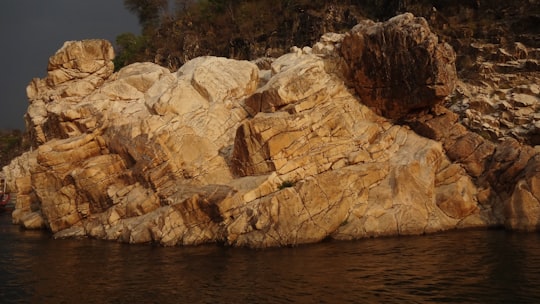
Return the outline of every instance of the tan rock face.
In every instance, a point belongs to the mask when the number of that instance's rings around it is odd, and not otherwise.
[[[536,231],[540,226],[540,157],[537,155],[528,162],[524,175],[516,184],[512,196],[505,206],[506,219],[505,224],[508,228],[517,230],[532,231]]]
[[[455,67],[455,54],[450,45],[440,42],[435,34],[431,32],[425,19],[414,17],[410,12],[395,17],[383,23],[376,23],[369,20],[363,21],[354,27],[344,38],[341,48],[342,54],[351,70],[355,88],[364,103],[376,109],[384,116],[392,118],[399,118],[411,111],[430,107],[441,102],[453,91],[457,78]]]
[[[78,41],[66,42],[62,48],[60,49],[49,59],[47,80],[49,85],[54,86],[70,80],[87,78],[90,74],[111,74],[111,66],[111,62],[114,57],[114,53],[109,42],[102,40],[88,40],[84,42]]]
[[[536,208],[534,204],[526,204],[530,195],[538,195],[538,189],[534,187],[528,188],[523,178],[524,174],[534,175],[534,169],[529,168],[538,154],[537,150],[530,146],[520,144],[518,140],[506,137],[500,138],[498,144],[492,141],[466,129],[459,121],[458,115],[442,107],[436,107],[428,113],[419,117],[410,117],[408,123],[418,133],[441,142],[449,159],[455,163],[447,168],[451,173],[458,169],[463,170],[471,177],[476,187],[470,187],[471,183],[465,179],[458,181],[453,179],[446,173],[439,179],[441,183],[450,185],[441,185],[441,189],[445,189],[444,193],[440,193],[438,199],[441,208],[446,210],[447,214],[464,214],[476,208],[468,198],[477,191],[476,197],[486,220],[491,225],[498,225],[503,224],[512,229],[534,230],[536,226],[531,226],[529,219],[524,214],[536,214]],[[461,185],[460,190],[454,187]],[[451,206],[447,206],[449,202],[453,202]],[[491,215],[485,216],[486,212]]]
[[[107,40],[87,40],[85,41],[68,41],[50,58],[48,68],[48,76],[44,79],[33,79],[27,88],[27,94],[30,102],[25,119],[33,141],[37,146],[55,138],[65,138],[83,133],[94,123],[90,117],[88,121],[73,122],[69,118],[76,114],[81,118],[81,114],[68,110],[97,90],[114,71],[114,65],[112,61],[114,54],[112,46]]]
[[[344,78],[350,71],[338,53],[342,35],[327,35],[313,48],[299,49],[258,67],[254,63],[214,57],[202,57],[186,63],[176,74],[149,62],[129,65],[116,73],[108,72],[112,49],[103,41],[86,41],[67,44],[51,60],[48,78],[33,81],[28,90],[31,103],[27,115],[28,126],[32,131],[35,148],[16,159],[3,170],[11,189],[19,194],[12,221],[28,228],[46,227],[58,237],[83,236],[133,243],[153,242],[168,246],[218,242],[230,245],[255,247],[286,246],[315,242],[328,238],[348,240],[374,236],[421,234],[457,228],[491,226],[507,222],[507,226],[528,229],[534,220],[535,197],[540,197],[533,165],[534,149],[521,149],[519,143],[510,141],[495,145],[466,130],[455,114],[439,106],[414,119],[405,119],[409,126],[395,125],[362,103]],[[502,171],[514,183],[499,192]],[[65,68],[72,74],[65,79],[60,78]],[[420,33],[432,37],[420,27]]]

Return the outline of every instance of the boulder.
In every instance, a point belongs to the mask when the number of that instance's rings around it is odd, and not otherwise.
[[[65,42],[63,46],[49,59],[47,80],[47,84],[51,86],[56,86],[67,81],[88,78],[88,76],[95,74],[105,78],[111,74],[114,68],[112,61],[114,57],[114,52],[111,45],[108,41],[96,39],[95,40],[77,41],[71,41]]]
[[[33,213],[26,214],[21,220],[21,225],[26,229],[40,229],[45,227],[45,221],[40,213],[41,212],[31,212]]]
[[[414,17],[410,12],[392,18],[385,22],[362,21],[346,34],[341,45],[341,52],[351,71],[351,75],[354,86],[363,103],[371,107],[384,116],[391,118],[400,118],[410,112],[440,104],[454,89],[457,79],[455,64],[456,55],[451,46],[444,42],[440,42],[438,38],[430,29],[426,20],[420,17]]]
[[[62,117],[76,115],[83,116],[79,113],[75,114],[70,109],[104,84],[105,80],[113,74],[114,68],[114,51],[112,46],[107,40],[97,40],[74,41],[67,41],[49,60],[47,77],[43,79],[33,79],[26,89],[30,104],[25,117],[31,140],[36,146],[42,144],[51,139],[65,138],[85,132],[89,122],[80,124]]]

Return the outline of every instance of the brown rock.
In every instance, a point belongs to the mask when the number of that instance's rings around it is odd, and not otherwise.
[[[463,136],[467,133],[467,129],[463,125],[459,123],[459,116],[451,111],[441,106],[435,106],[432,110],[422,115],[412,115],[406,119],[407,124],[417,133],[428,138],[441,142],[446,150],[447,149],[454,144],[457,139]]]
[[[531,158],[527,165],[523,178],[518,181],[515,186],[512,194],[505,207],[505,212],[506,220],[505,224],[508,228],[518,230],[532,231],[537,230],[540,226],[540,156],[538,153],[535,157]]]
[[[530,159],[536,154],[535,149],[529,146],[520,144],[517,140],[510,138],[506,138],[498,145],[493,156],[492,160],[486,173],[487,180],[498,189],[498,191],[507,193],[511,192],[518,180],[519,176],[528,166]]]
[[[93,74],[102,74],[108,77],[114,69],[114,64],[111,62],[114,57],[114,51],[111,44],[108,41],[95,39],[96,40],[74,41],[68,41],[49,60],[47,81],[50,86],[55,86],[70,80],[86,78]]]
[[[368,20],[363,21],[354,27],[344,38],[341,49],[342,53],[352,72],[356,90],[363,102],[385,116],[392,118],[399,118],[412,111],[424,108],[428,108],[439,103],[453,91],[457,78],[455,66],[455,53],[449,44],[439,42],[437,36],[431,32],[425,19],[416,17],[409,13],[395,17],[383,23],[378,23]]]
[[[465,174],[461,174],[459,179],[451,184],[441,185],[437,188],[437,193],[436,197],[437,205],[449,217],[457,219],[464,218],[478,209],[476,201],[477,190],[475,185]]]
[[[469,132],[457,139],[454,145],[450,146],[447,152],[450,159],[463,163],[468,173],[472,176],[477,177],[484,173],[488,161],[495,150],[495,146],[494,144],[475,133]]]

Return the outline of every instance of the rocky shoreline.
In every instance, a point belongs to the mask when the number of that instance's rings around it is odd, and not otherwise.
[[[30,103],[26,118],[33,148],[3,168],[11,190],[18,193],[13,222],[30,229],[48,229],[57,237],[85,236],[131,243],[157,243],[167,246],[212,243],[252,247],[291,246],[329,239],[350,240],[376,236],[413,235],[463,228],[503,226],[514,230],[537,231],[540,218],[540,153],[536,150],[539,100],[537,50],[518,43],[514,50],[475,45],[484,60],[476,63],[485,80],[475,82],[457,78],[455,51],[432,33],[425,19],[406,13],[384,22],[363,21],[346,34],[325,34],[313,47],[295,48],[279,58],[264,58],[251,62],[208,56],[190,60],[175,73],[152,63],[134,63],[114,73],[114,51],[106,40],[67,42],[49,61],[47,78],[33,80],[27,90]]]

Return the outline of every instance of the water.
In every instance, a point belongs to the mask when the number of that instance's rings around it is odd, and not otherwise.
[[[1,214],[0,219],[0,302],[5,303],[540,303],[540,233],[525,234],[500,231],[464,231],[417,237],[371,239],[352,242],[329,242],[292,248],[276,248],[256,250],[215,246],[183,247],[166,248],[148,245],[130,245],[89,239],[52,240],[49,234],[36,231],[24,231],[10,224],[9,214]]]

